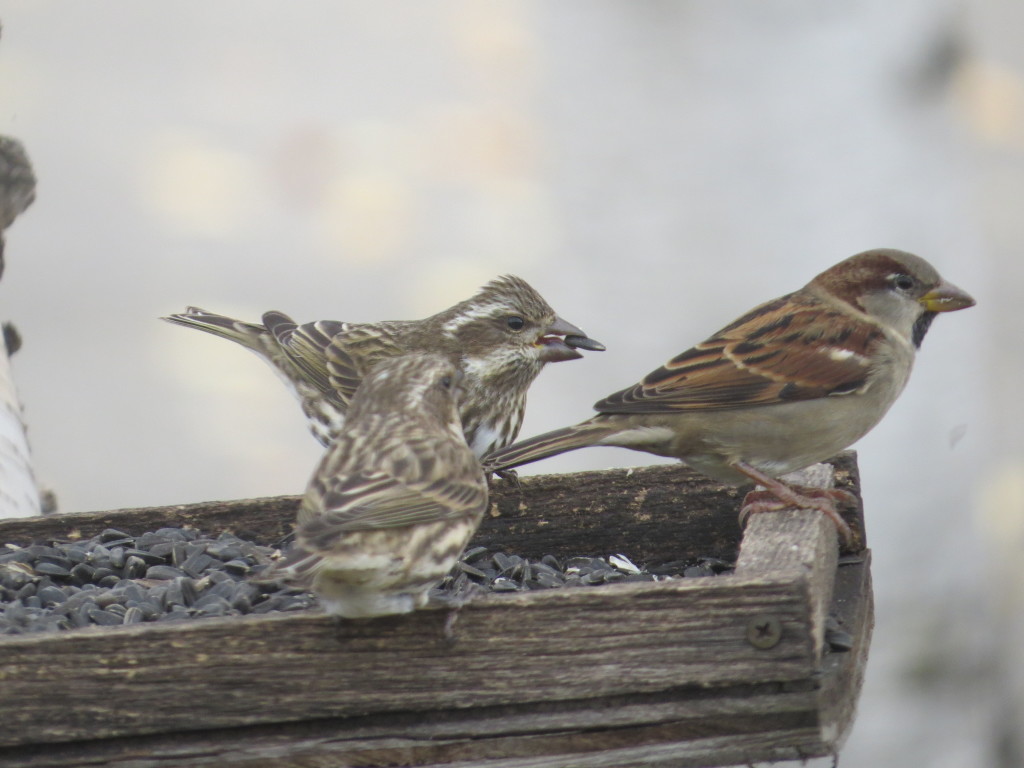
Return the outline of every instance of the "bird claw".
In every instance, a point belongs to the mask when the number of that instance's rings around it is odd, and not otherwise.
[[[451,594],[441,593],[436,589],[431,593],[430,602],[444,608],[447,613],[443,624],[442,635],[444,640],[450,644],[455,644],[458,639],[455,629],[462,608],[469,603],[486,596],[490,593],[482,586],[471,581],[468,589],[460,594]]]
[[[334,640],[340,643],[344,643],[348,639],[347,634],[344,630],[346,621],[344,618],[338,615],[331,615]]]
[[[844,550],[857,550],[859,544],[858,538],[852,529],[839,513],[837,507],[857,508],[857,496],[843,489],[824,489],[800,487],[791,489],[792,498],[780,499],[773,491],[767,490],[749,492],[745,497],[740,511],[739,520],[741,528],[745,528],[752,514],[778,511],[793,507],[819,511],[834,523],[842,540]]]
[[[443,625],[443,637],[446,642],[453,645],[456,643],[457,639],[455,632],[455,626],[459,618],[461,606],[455,607],[449,609]]]
[[[493,476],[513,485],[516,490],[521,490],[521,483],[517,471],[513,469],[503,469],[494,471]]]

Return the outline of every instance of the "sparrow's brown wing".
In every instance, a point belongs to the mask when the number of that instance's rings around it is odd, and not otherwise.
[[[871,349],[884,336],[878,327],[827,306],[812,297],[797,293],[763,304],[702,343],[667,362],[636,385],[616,393],[594,404],[601,413],[654,413],[746,407],[852,393],[864,386],[871,369]]]

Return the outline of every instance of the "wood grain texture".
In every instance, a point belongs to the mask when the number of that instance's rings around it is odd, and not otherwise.
[[[25,750],[2,765],[23,768],[83,768],[100,765],[110,768],[208,768],[315,768],[409,766],[428,768],[557,768],[603,766],[607,768],[631,768],[635,766],[699,766],[748,765],[754,762],[803,759],[828,754],[807,747],[815,743],[817,732],[815,726],[781,721],[778,728],[720,735],[692,736],[688,726],[675,730],[672,725],[639,730],[627,729],[605,734],[582,731],[545,737],[519,733],[500,739],[421,740],[414,742],[399,738],[363,743],[350,742],[327,736],[308,740],[292,739],[271,744],[258,733],[233,743],[234,749],[225,749],[225,734],[211,741],[140,741],[132,745],[122,744],[116,755],[108,748],[98,752],[90,745],[56,745],[44,753],[36,748],[34,756]]]
[[[830,755],[838,749],[852,721],[870,635],[871,594],[863,589],[869,577],[867,556],[863,562],[839,567],[833,612],[846,629],[860,628],[852,652],[827,654],[818,673],[805,680],[778,683],[678,687],[651,694],[631,694],[590,699],[398,713],[344,718],[319,718],[300,722],[68,743],[55,743],[0,749],[0,766],[82,768],[101,764],[113,768],[152,768],[169,765],[191,768],[230,767],[291,768],[340,765],[389,766],[501,765],[510,768],[537,766],[723,765]]]
[[[450,640],[443,635],[447,611],[425,611],[408,616],[338,623],[315,613],[256,616],[73,631],[55,635],[0,638],[0,766],[275,766],[499,766],[503,767],[712,765],[832,754],[852,723],[870,638],[871,604],[868,560],[835,568],[835,529],[817,516],[786,512],[761,515],[747,527],[737,575],[488,596],[463,607]],[[525,478],[520,488],[500,483],[477,541],[523,555],[625,552],[638,561],[655,562],[712,554],[735,556],[740,534],[736,519],[739,495],[676,466]],[[95,533],[112,526],[136,534],[168,524],[191,524],[213,534],[225,529],[268,543],[289,531],[297,499],[280,498],[0,521],[0,540],[27,541]],[[826,606],[856,638],[853,652],[828,655],[819,639]],[[779,644],[759,650],[746,639],[750,622],[767,614],[779,620]],[[839,486],[856,490],[856,461],[846,454],[834,466]]]
[[[545,554],[602,555],[626,550],[639,561],[660,562],[704,556],[735,557],[741,533],[737,520],[742,494],[737,488],[720,485],[679,464],[556,475],[541,475],[522,478],[519,482],[495,481],[492,485],[490,507],[471,545],[496,546],[526,557],[539,557]],[[244,538],[264,544],[274,543],[291,532],[299,500],[297,496],[275,497],[67,514],[45,517],[0,520],[0,543],[28,544],[34,541],[87,538],[113,527],[135,535],[167,525],[196,527],[211,535],[230,530]],[[837,487],[859,493],[859,481],[855,452],[847,451],[831,459]],[[859,513],[849,521],[858,531],[864,528]]]
[[[454,644],[442,636],[446,611],[421,612],[409,616],[341,623],[317,614],[242,617],[69,632],[47,637],[15,637],[0,639],[0,721],[8,726],[0,736],[0,744],[99,737],[379,712],[569,699],[654,691],[682,685],[798,680],[814,671],[807,607],[788,581],[718,577],[651,584],[638,583],[488,597],[464,607],[457,619]],[[746,641],[747,622],[769,609],[785,627],[783,641],[768,651],[758,651]]]
[[[291,532],[299,502],[299,496],[279,496],[256,499],[221,501],[95,512],[69,513],[43,517],[0,520],[0,542],[22,545],[49,540],[74,540],[93,537],[109,527],[136,535],[165,526],[194,527],[209,533],[232,531],[244,538],[262,543],[272,543]]]
[[[825,622],[832,597],[833,582],[838,560],[838,536],[835,524],[818,510],[789,509],[780,511],[753,515],[748,522],[736,566],[736,575],[751,576],[772,574],[791,578],[795,587],[804,590],[811,609],[812,620],[813,654],[820,656],[824,642]],[[785,479],[805,487],[828,489],[835,486],[835,472],[829,464],[819,464]]]
[[[830,612],[842,629],[853,634],[853,646],[849,652],[825,655],[822,664],[822,676],[828,683],[820,690],[818,709],[822,726],[822,738],[837,752],[844,742],[855,717],[857,702],[866,670],[874,624],[874,607],[870,568],[871,550],[864,550],[861,562],[839,565],[834,583],[834,595]]]

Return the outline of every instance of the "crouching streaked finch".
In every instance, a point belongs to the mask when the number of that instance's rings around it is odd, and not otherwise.
[[[559,316],[529,284],[516,276],[503,276],[488,283],[473,297],[424,320],[354,323],[327,320],[298,325],[281,312],[266,312],[262,325],[237,320],[194,308],[162,319],[235,341],[265,359],[289,385],[301,403],[313,435],[325,446],[342,430],[353,394],[366,373],[380,360],[413,351],[435,352],[457,357],[463,375],[460,415],[467,442],[478,457],[513,442],[521,427],[528,388],[546,363],[581,358],[580,349],[602,351],[605,347]]]
[[[487,503],[487,485],[478,461],[466,443],[459,420],[457,402],[460,373],[453,360],[437,354],[411,353],[379,363],[366,377],[349,404],[345,430],[332,442],[312,477],[298,513],[295,543],[288,554],[260,576],[260,580],[281,580],[314,591],[327,612],[347,619],[409,612],[425,605],[430,588],[448,573],[479,524]]]

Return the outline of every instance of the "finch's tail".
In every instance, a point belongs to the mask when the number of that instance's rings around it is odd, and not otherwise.
[[[481,463],[486,473],[497,472],[584,447],[600,444],[604,438],[617,430],[598,421],[591,420],[572,426],[552,431],[514,444],[485,456]]]
[[[255,583],[283,583],[300,588],[310,588],[316,573],[323,563],[322,557],[318,554],[309,552],[294,543],[291,549],[267,568],[257,575],[250,577]]]
[[[235,342],[258,353],[263,353],[263,340],[269,337],[267,328],[258,324],[245,322],[194,307],[188,307],[184,313],[172,315],[160,318],[166,321],[186,327],[198,329]]]

